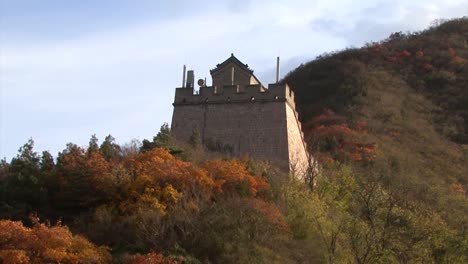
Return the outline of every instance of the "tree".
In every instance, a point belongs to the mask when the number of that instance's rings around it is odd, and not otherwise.
[[[108,135],[103,142],[100,147],[99,150],[105,159],[109,161],[110,160],[115,160],[121,157],[121,147],[117,144],[115,142],[115,138],[110,135]],[[91,141],[90,144],[92,143]]]
[[[55,162],[53,156],[47,151],[43,151],[42,154],[40,164],[40,168],[42,172],[49,172],[53,170],[55,166]]]
[[[59,225],[53,226],[49,226],[36,222],[32,228],[24,227],[21,222],[17,222],[6,220],[0,220],[0,261],[5,264],[30,263],[111,263],[111,256],[107,247],[98,247],[81,236],[72,234],[66,226]]]
[[[45,208],[47,205],[47,190],[45,187],[45,180],[41,171],[41,158],[34,150],[34,141],[31,139],[19,149],[19,152],[15,158],[13,158],[8,168],[8,172],[5,181],[6,203],[11,206],[10,217],[17,218],[21,218],[28,214],[32,209]],[[50,157],[46,155],[46,159]]]
[[[95,134],[93,134],[90,139],[89,144],[87,150],[87,154],[90,155],[91,153],[99,151],[98,139]]]
[[[57,162],[57,171],[58,191],[53,199],[54,206],[63,213],[67,215],[89,210],[95,203],[96,199],[94,191],[91,185],[91,180],[93,175],[91,170],[88,165],[88,158],[84,150],[76,145],[68,142],[66,149],[58,155]]]
[[[173,137],[171,133],[171,131],[168,125],[168,123],[164,123],[161,127],[160,130],[157,135],[153,138],[153,142],[155,143],[155,147],[166,147],[173,143]]]
[[[182,150],[178,147],[177,146],[175,137],[172,134],[169,126],[166,122],[160,127],[160,131],[156,134],[158,135],[154,136],[152,141],[150,141],[146,139],[143,140],[141,148],[141,151],[148,151],[155,148],[164,148],[168,150],[171,154],[178,154],[182,152]]]
[[[204,163],[203,167],[208,173],[208,174],[214,181],[217,187],[224,193],[228,195],[236,194],[238,195],[255,197],[259,191],[263,191],[269,188],[269,185],[263,177],[250,175],[246,167],[240,162],[236,160],[224,161],[226,160],[211,160]]]

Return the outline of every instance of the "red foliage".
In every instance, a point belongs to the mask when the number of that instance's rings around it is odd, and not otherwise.
[[[392,56],[389,56],[385,59],[389,62],[395,63],[401,59],[409,57],[412,55],[409,51],[405,50],[400,52],[399,51],[395,51]]]
[[[184,258],[180,257],[176,259],[166,257],[161,254],[155,253],[156,252],[152,252],[144,255],[139,254],[127,256],[124,261],[124,264],[176,264],[183,263],[184,259]]]
[[[426,71],[431,71],[433,70],[433,66],[432,65],[428,63],[425,63],[421,65],[421,68]]]
[[[404,51],[400,53],[400,57],[410,57],[412,55],[409,51],[405,50]]]
[[[318,158],[323,163],[328,163],[333,160],[342,159],[354,161],[361,161],[365,159],[373,159],[376,147],[375,144],[368,144],[360,142],[360,136],[367,134],[367,122],[364,120],[360,120],[355,124],[353,128],[349,127],[344,117],[337,115],[332,110],[325,110],[324,113],[312,119],[312,120],[305,124],[305,129],[308,133],[308,143],[314,148],[318,149],[321,154]]]

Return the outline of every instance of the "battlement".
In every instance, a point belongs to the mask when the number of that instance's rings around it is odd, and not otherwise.
[[[277,102],[289,102],[293,107],[295,106],[294,99],[294,93],[287,84],[269,84],[267,89],[260,84],[255,84],[251,85],[225,85],[221,87],[211,86],[200,87],[198,94],[194,94],[193,88],[176,88],[175,98],[173,105],[213,104],[242,103],[254,103]]]

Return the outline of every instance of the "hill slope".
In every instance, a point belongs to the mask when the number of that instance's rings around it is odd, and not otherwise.
[[[372,85],[379,84],[389,91],[392,85],[391,81],[400,81],[416,94],[423,95],[432,102],[431,111],[433,118],[431,122],[439,132],[458,143],[464,144],[468,142],[468,18],[461,18],[445,22],[423,31],[410,34],[394,33],[387,39],[377,43],[369,43],[366,47],[349,49],[335,53],[325,54],[289,73],[283,80],[288,83],[294,88],[297,95],[299,108],[303,121],[307,122],[312,116],[324,108],[331,108],[341,113],[349,113],[349,107],[358,104],[360,100],[365,99],[368,91],[373,89]],[[378,72],[392,76],[392,80],[379,79]]]
[[[357,180],[361,182],[359,189],[369,187],[369,182],[373,182],[395,197],[395,202],[411,211],[415,208],[436,212],[452,232],[457,233],[461,241],[466,241],[468,207],[466,192],[468,179],[468,17],[443,22],[424,31],[410,34],[394,33],[389,38],[378,43],[371,43],[361,48],[355,48],[321,56],[289,73],[282,81],[288,83],[295,89],[299,114],[304,124],[306,137],[316,156],[329,156],[334,160],[352,165]],[[328,127],[329,131],[336,131],[337,119],[341,116],[339,125],[352,129],[366,123],[366,131],[357,136],[364,145],[374,144],[375,158],[358,158],[356,163],[339,155],[344,146],[351,141],[343,133],[333,134],[323,143],[323,126]],[[333,124],[320,122],[319,114]],[[335,145],[330,146],[330,137]]]

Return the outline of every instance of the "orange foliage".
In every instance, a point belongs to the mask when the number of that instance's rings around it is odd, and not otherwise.
[[[144,255],[137,254],[135,255],[131,255],[125,258],[124,263],[125,264],[176,264],[183,263],[184,260],[181,256],[177,259],[169,258],[157,253],[152,252]]]
[[[269,185],[263,177],[255,176],[250,175],[250,174],[244,165],[240,162],[236,160],[231,160],[227,161],[223,160],[212,160],[206,162],[203,167],[207,171],[209,176],[213,179],[218,189],[226,193],[238,193],[239,189],[243,184],[247,184],[249,189],[249,195],[255,196],[259,190],[260,191],[268,189]]]
[[[0,250],[0,260],[2,260],[2,262],[0,263],[7,264],[25,264],[30,263],[30,259],[27,255],[26,251],[22,250],[15,250],[11,249],[13,250]]]
[[[111,172],[111,164],[104,158],[100,152],[93,152],[87,157],[86,162],[86,167],[88,168],[92,175],[90,179],[90,184],[94,189],[99,190],[107,189],[110,182],[110,178],[112,177]]]
[[[132,164],[132,168],[136,175],[149,177],[151,181],[159,186],[163,186],[172,185],[177,191],[192,195],[194,191],[202,192],[209,195],[212,193],[215,187],[215,182],[207,174],[205,170],[198,168],[191,163],[176,159],[167,150],[160,148],[156,148],[140,154]]]
[[[250,199],[249,201],[249,205],[263,215],[269,223],[277,227],[282,230],[287,231],[289,231],[289,227],[283,215],[277,206],[273,204],[267,202],[263,200],[257,199]]]
[[[112,260],[108,248],[96,246],[81,236],[74,236],[67,227],[58,225],[50,227],[40,223],[35,224],[33,228],[27,228],[23,226],[21,222],[16,222],[8,220],[0,220],[0,260],[4,263],[104,263],[108,263]]]
[[[416,56],[419,57],[423,57],[424,56],[424,52],[420,50],[416,52]]]
[[[453,191],[460,194],[466,194],[466,191],[463,185],[459,183],[453,183],[451,186]]]

